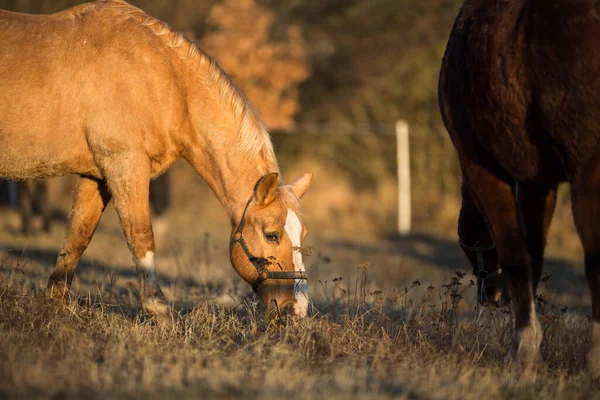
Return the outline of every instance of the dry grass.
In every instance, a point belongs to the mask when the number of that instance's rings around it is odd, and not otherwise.
[[[566,207],[559,208],[552,230],[546,268],[553,278],[544,286],[539,305],[545,340],[542,351],[546,367],[526,374],[503,366],[502,361],[508,348],[510,319],[507,313],[474,310],[474,289],[469,286],[469,276],[456,275],[456,270],[469,271],[454,235],[457,205],[449,199],[442,204],[433,196],[414,205],[419,216],[415,233],[410,239],[385,238],[390,203],[378,210],[377,195],[393,196],[385,191],[354,196],[333,178],[315,184],[303,208],[311,231],[306,245],[316,249],[306,260],[310,281],[309,294],[316,307],[310,319],[266,326],[252,303],[243,302],[250,290],[231,269],[227,252],[228,219],[207,189],[188,168],[176,165],[178,179],[173,190],[178,207],[168,213],[169,230],[156,240],[159,276],[166,295],[182,313],[181,323],[170,328],[158,327],[141,315],[131,257],[121,237],[114,211],[109,209],[81,263],[74,286],[78,296],[67,308],[45,301],[42,291],[64,234],[64,226],[58,224],[51,234],[27,238],[17,236],[15,212],[1,213],[0,241],[0,398],[341,398],[541,398],[600,398],[598,388],[585,371],[585,354],[590,343],[589,300],[582,273],[582,261]]]
[[[434,289],[429,299],[417,305],[404,302],[404,296],[383,301],[363,302],[359,295],[347,300],[349,307],[337,307],[337,312],[317,313],[307,320],[266,326],[249,304],[231,311],[205,302],[184,315],[180,323],[171,327],[157,327],[137,313],[124,311],[117,305],[87,298],[64,307],[45,300],[43,295],[22,294],[28,290],[3,279],[0,283],[0,385],[3,395],[13,398],[158,398],[166,395],[170,398],[250,397],[255,398],[499,398],[551,396],[568,398],[596,396],[596,387],[584,371],[584,355],[588,345],[590,323],[582,317],[546,313],[543,318],[546,342],[543,352],[548,368],[525,374],[503,367],[501,361],[508,343],[508,318],[502,312],[459,319],[457,315],[461,279],[459,275],[440,292]],[[328,294],[332,297],[339,287]]]

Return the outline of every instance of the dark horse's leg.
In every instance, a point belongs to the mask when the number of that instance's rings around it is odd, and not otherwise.
[[[511,297],[515,319],[515,324],[513,329],[511,349],[509,355],[514,360],[527,364],[537,358],[542,337],[541,327],[536,315],[530,261],[525,233],[521,228],[520,218],[512,187],[514,181],[500,171],[494,171],[491,166],[484,167],[477,162],[465,157],[461,162],[464,174],[478,207],[487,219],[492,236],[496,245],[498,260]]]
[[[547,234],[553,215],[556,203],[557,185],[539,185],[531,183],[522,183],[518,185],[518,201],[521,214],[522,230],[526,233],[528,251],[531,258],[533,291],[534,296],[541,277],[543,266],[544,251],[546,244]]]
[[[488,224],[484,216],[479,210],[470,188],[465,178],[462,187],[462,205],[459,218],[458,233],[461,246],[464,252],[473,268],[473,272],[477,277],[477,299],[479,303],[487,307],[498,307],[506,304],[508,297],[503,291],[503,275],[494,276],[499,272],[497,254],[494,242],[489,231]],[[493,278],[485,278],[481,275],[485,272],[493,274]]]
[[[588,355],[589,366],[595,377],[600,377],[600,211],[600,171],[595,167],[590,173],[572,184],[572,204],[574,220],[584,249],[586,279],[589,287],[592,300],[592,308],[593,330],[592,348]]]
[[[42,220],[42,227],[43,231],[47,233],[50,232],[51,217],[49,196],[48,195],[48,182],[44,180],[37,182],[36,193],[37,191],[37,200]]]
[[[541,277],[543,265],[544,252],[548,231],[555,207],[557,190],[555,185],[540,185],[529,183],[522,183],[517,186],[519,210],[522,231],[525,232],[528,251],[531,259],[533,292],[535,293]],[[480,256],[488,273],[492,273],[498,269],[497,253],[488,229],[488,224],[476,205],[468,185],[463,184],[462,193],[462,206],[460,214],[458,231],[461,243],[471,248],[462,247],[474,268],[475,274],[480,267],[479,265],[478,254],[471,249],[475,243],[484,250]],[[503,277],[501,275],[495,278],[487,279],[482,289],[482,281],[478,278],[478,301],[484,305],[497,306],[506,304],[508,297],[502,287]]]
[[[33,190],[34,190],[32,181],[26,181],[22,182],[18,182],[19,211],[21,216],[21,230],[22,234],[27,236],[31,233],[32,229],[32,223],[33,209],[32,205],[33,199]]]

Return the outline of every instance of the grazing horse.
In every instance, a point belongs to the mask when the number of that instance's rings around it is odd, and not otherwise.
[[[534,295],[540,277],[547,232],[555,206],[557,185],[562,182],[570,182],[574,219],[585,253],[585,273],[592,297],[593,342],[588,361],[593,373],[600,373],[600,50],[600,2],[589,0],[467,0],[463,4],[450,36],[443,62],[439,84],[439,102],[444,122],[459,156],[463,177],[463,202],[459,226],[460,242],[479,275],[480,303],[503,303],[503,296],[499,292],[505,282],[511,299],[515,318],[510,355],[515,361],[530,362],[538,357],[542,334],[535,310]]]
[[[99,0],[50,15],[30,15],[0,11],[0,177],[19,180],[74,174],[80,176],[70,217],[67,235],[48,283],[47,294],[63,298],[69,290],[78,261],[91,239],[107,203],[113,200],[127,244],[134,258],[138,275],[143,309],[154,316],[169,317],[172,313],[158,283],[154,259],[155,247],[149,207],[149,181],[160,175],[180,157],[186,160],[209,185],[228,212],[232,228],[230,254],[233,267],[244,280],[251,284],[268,309],[304,317],[307,311],[307,284],[300,248],[307,231],[299,209],[299,200],[308,188],[312,175],[306,173],[289,186],[280,186],[278,166],[268,132],[257,112],[214,60],[181,34],[122,0]]]

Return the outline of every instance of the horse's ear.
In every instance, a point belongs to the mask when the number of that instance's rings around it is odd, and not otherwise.
[[[312,179],[313,175],[312,173],[305,173],[299,178],[293,182],[291,186],[293,191],[297,196],[299,198],[301,198],[305,193],[307,191]]]
[[[260,178],[255,187],[256,198],[257,204],[264,206],[268,205],[274,201],[276,197],[277,190],[279,183],[279,177],[278,173],[270,173]]]

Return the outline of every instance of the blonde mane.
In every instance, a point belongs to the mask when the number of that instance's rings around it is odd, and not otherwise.
[[[215,84],[219,91],[222,102],[232,110],[238,123],[238,143],[235,150],[241,154],[252,156],[260,154],[269,165],[269,169],[275,173],[279,170],[270,137],[264,121],[252,104],[223,70],[218,63],[212,56],[205,52],[183,34],[174,30],[166,23],[150,16],[140,9],[133,6],[123,0],[99,0],[96,4],[120,10],[125,15],[130,16],[132,21],[142,26],[148,27],[153,34],[162,39],[165,45],[177,53],[180,57],[191,61],[198,60],[200,64],[208,63],[208,68],[210,81]]]

